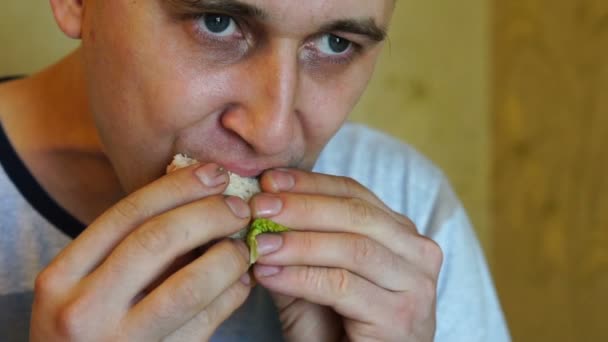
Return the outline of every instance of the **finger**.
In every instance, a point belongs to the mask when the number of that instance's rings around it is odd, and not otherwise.
[[[261,189],[266,192],[274,193],[283,192],[290,192],[308,194],[321,194],[339,197],[354,198],[359,198],[372,204],[382,209],[398,221],[405,223],[412,223],[408,219],[388,207],[372,192],[354,179],[347,177],[308,172],[296,169],[273,169],[265,172],[260,179]]]
[[[411,269],[415,267],[409,264],[401,257],[373,240],[359,234],[340,233],[291,232],[280,234],[266,234],[257,237],[259,249],[261,253],[265,252],[264,247],[282,245],[278,251],[260,257],[257,262],[263,264],[281,266],[302,265],[337,268],[343,268],[364,278],[374,284],[391,291],[403,291],[411,287]]]
[[[200,258],[174,274],[134,306],[128,314],[125,320],[124,328],[131,340],[157,340],[170,334],[193,319],[196,315],[203,311],[223,293],[237,282],[248,269],[248,251],[243,242],[229,239],[225,239],[212,247]],[[218,319],[235,310],[234,304],[241,298],[217,302],[226,306],[215,308],[216,312],[208,317],[213,320],[208,328],[218,325]]]
[[[236,282],[227,289],[214,300],[203,310],[195,315],[192,319],[165,338],[162,342],[202,341],[208,341],[220,325],[238,308],[245,302],[252,288],[240,282]]]
[[[249,209],[246,203],[236,197],[215,196],[185,205],[149,220],[122,241],[102,265],[85,280],[86,286],[92,290],[98,288],[107,289],[107,296],[102,296],[98,299],[105,305],[115,305],[124,309],[132,299],[158,277],[179,257],[196,248],[209,242],[232,234],[246,226],[249,221]]]
[[[288,227],[292,230],[301,231],[333,232],[352,233],[367,236],[399,255],[414,263],[424,256],[426,245],[420,243],[424,240],[417,232],[413,225],[406,225],[396,221],[384,211],[373,205],[358,198],[348,198],[309,194],[282,193],[278,194],[261,193],[254,197],[250,203],[254,217],[268,217],[277,222]]]
[[[193,166],[171,173],[136,191],[125,198],[109,209],[93,222],[81,235],[59,254],[51,266],[61,269],[63,274],[79,279],[92,271],[126,235],[147,219],[179,206],[207,196],[222,193],[227,185],[229,176],[216,164],[206,164]]]
[[[387,319],[387,313],[391,311],[396,294],[376,286],[366,280],[343,269],[333,268],[301,266],[278,267],[255,264],[254,269],[254,274],[258,282],[272,292],[276,292],[286,296],[301,298],[313,303],[332,307],[339,314],[347,318],[371,324],[377,323]]]
[[[335,328],[342,326],[343,321],[341,316],[336,313],[333,308],[293,297],[280,294],[276,292],[269,292],[278,310],[283,329],[283,336],[285,341],[298,341],[304,339],[307,341],[341,341],[344,330]],[[308,332],[303,336],[302,331]]]

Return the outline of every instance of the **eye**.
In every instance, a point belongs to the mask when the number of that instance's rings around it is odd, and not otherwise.
[[[319,39],[318,44],[318,48],[323,54],[330,55],[339,55],[343,54],[348,51],[353,47],[353,43],[346,39],[336,35],[332,34],[325,34]]]
[[[231,16],[220,14],[204,14],[200,19],[199,25],[203,30],[212,35],[221,37],[225,37],[233,35],[239,29],[235,21]]]

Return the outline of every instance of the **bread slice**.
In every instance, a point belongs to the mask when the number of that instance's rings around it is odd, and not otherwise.
[[[256,178],[248,177],[244,177],[232,172],[228,172],[229,178],[229,184],[223,194],[229,196],[235,196],[239,197],[245,201],[248,201],[257,193],[261,192],[258,180]],[[176,170],[196,164],[198,161],[183,154],[178,154],[174,156],[172,163],[166,167],[166,174]],[[246,228],[230,236],[231,238],[244,239],[247,233],[247,228]]]
[[[230,238],[239,239],[244,239],[249,248],[250,254],[250,265],[256,262],[258,256],[256,235],[267,233],[279,233],[288,231],[288,228],[265,218],[257,218],[247,227],[240,231],[230,236]],[[229,184],[227,188],[224,192],[225,195],[233,196],[237,196],[248,202],[253,196],[261,191],[258,179],[249,177],[243,177],[229,171]],[[198,163],[198,161],[183,154],[178,154],[174,156],[172,163],[166,167],[166,174],[182,168]]]

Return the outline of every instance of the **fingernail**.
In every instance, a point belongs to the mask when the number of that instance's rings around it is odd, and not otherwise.
[[[289,173],[285,170],[278,169],[276,170],[272,170],[270,174],[275,189],[279,191],[288,191],[292,189],[295,185],[295,178]]]
[[[281,211],[282,207],[282,203],[281,199],[275,196],[268,194],[260,194],[254,198],[253,205],[256,218],[257,217],[269,217],[277,215]]]
[[[195,172],[196,175],[202,183],[206,186],[211,188],[219,186],[228,183],[228,177],[227,173],[225,169],[214,163],[210,163],[202,166],[198,168]]]
[[[245,219],[245,218],[249,218],[251,213],[250,212],[249,206],[241,199],[237,197],[233,196],[226,196],[224,199],[226,203],[234,214],[237,217]]]
[[[257,277],[267,277],[275,275],[279,273],[282,269],[281,267],[273,266],[261,265],[259,264],[254,267],[254,272]]]
[[[250,286],[251,284],[251,275],[250,277],[249,272],[248,272],[244,274],[240,277],[239,281],[245,285]]]
[[[257,250],[259,255],[267,255],[277,251],[281,248],[283,243],[283,237],[279,234],[263,234],[256,237],[257,242],[258,246]]]

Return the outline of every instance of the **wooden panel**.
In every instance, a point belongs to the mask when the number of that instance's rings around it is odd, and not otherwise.
[[[494,154],[493,173],[495,225],[493,259],[495,276],[515,341],[608,341],[608,326],[605,321],[608,306],[608,0],[524,0],[514,1],[494,0],[494,57],[495,61],[494,98]]]
[[[70,50],[76,47],[79,41],[67,38],[59,29],[54,20],[48,0],[31,0],[27,1],[11,0],[1,0],[0,5],[0,75],[29,74],[42,68],[59,59]]]
[[[375,74],[366,93],[353,113],[352,118],[383,130],[412,144],[440,166],[450,179],[473,221],[484,247],[488,246],[491,228],[488,223],[489,145],[489,63],[488,59],[490,27],[488,21],[490,0],[429,1],[425,0],[398,1],[389,32],[389,39]]]

